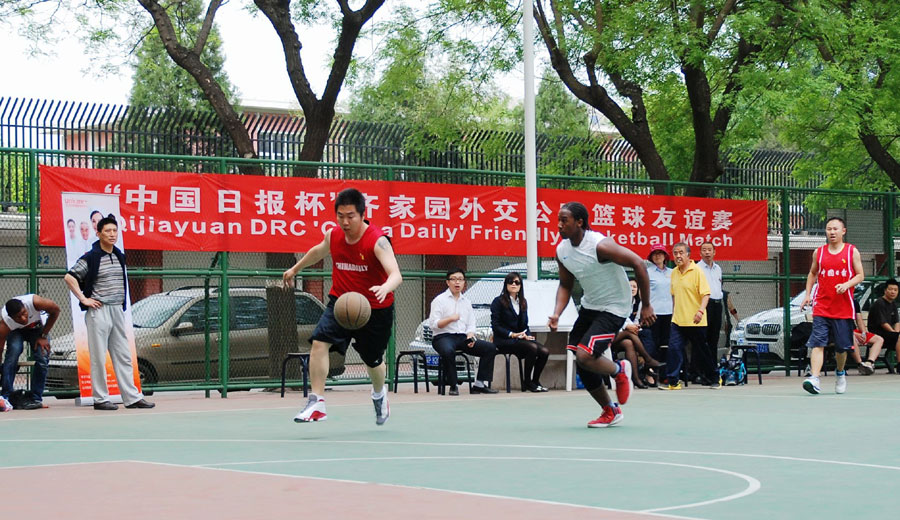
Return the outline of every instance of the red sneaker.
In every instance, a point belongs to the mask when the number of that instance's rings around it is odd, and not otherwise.
[[[617,398],[619,403],[623,405],[626,404],[633,390],[633,383],[631,378],[632,372],[631,364],[625,360],[617,361],[621,368],[620,372],[615,377]]]
[[[623,414],[619,406],[614,404],[607,407],[603,407],[603,413],[596,419],[590,422],[586,425],[590,428],[603,428],[617,424],[623,419]]]

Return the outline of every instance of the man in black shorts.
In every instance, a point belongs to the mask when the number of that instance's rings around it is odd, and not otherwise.
[[[656,318],[650,300],[649,277],[643,260],[631,251],[617,244],[613,239],[590,229],[588,212],[585,206],[574,201],[563,205],[558,214],[558,227],[562,240],[557,247],[560,283],[557,293],[554,314],[550,316],[548,325],[553,330],[557,329],[559,317],[568,304],[576,278],[584,288],[579,315],[570,334],[568,349],[576,353],[577,372],[587,390],[603,410],[601,416],[587,424],[591,429],[616,425],[623,417],[619,404],[626,404],[632,388],[631,364],[626,360],[615,362],[602,356],[622,327],[632,308],[632,296],[628,278],[623,266],[631,267],[634,271],[642,304],[641,321],[644,326],[650,326]],[[618,403],[612,401],[603,382],[603,376],[614,377]]]
[[[325,382],[328,372],[328,353],[331,346],[336,345],[346,349],[351,340],[367,367],[367,371],[373,385],[372,396],[377,426],[387,422],[390,412],[385,382],[386,370],[383,356],[390,339],[394,313],[393,292],[401,283],[402,277],[390,241],[377,226],[371,225],[362,218],[365,213],[365,196],[356,189],[347,188],[336,195],[335,204],[338,225],[326,233],[322,242],[312,248],[292,267],[282,275],[286,288],[292,288],[298,271],[323,259],[330,253],[333,265],[332,288],[329,294],[329,302],[312,336],[309,366],[312,391],[307,404],[295,417],[294,421],[300,423],[323,421],[327,419],[324,396]],[[334,316],[334,302],[345,292],[358,292],[367,298],[372,310],[370,320],[360,329],[351,331],[338,324]]]

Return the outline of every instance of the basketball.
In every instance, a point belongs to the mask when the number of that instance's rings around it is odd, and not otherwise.
[[[361,294],[357,292],[348,292],[341,295],[334,304],[334,313],[336,321],[344,328],[350,330],[356,330],[365,326],[369,320],[371,315],[371,307],[367,299]]]

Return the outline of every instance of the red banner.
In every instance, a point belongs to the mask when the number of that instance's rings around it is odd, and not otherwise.
[[[323,233],[334,226],[333,197],[344,188],[355,187],[367,195],[366,218],[390,236],[397,254],[444,254],[498,256],[525,256],[525,188],[375,181],[358,181],[70,168],[41,165],[41,216],[40,241],[42,245],[63,246],[66,227],[60,206],[61,192],[118,193],[123,214],[119,230],[128,234],[129,249],[260,252],[305,252],[322,240]],[[541,257],[553,257],[559,240],[556,215],[561,204],[575,200],[589,208],[592,229],[605,233],[644,258],[653,242],[669,247],[682,240],[698,250],[701,242],[709,239],[716,245],[718,260],[765,260],[767,256],[767,202],[542,189],[538,191],[538,250]]]

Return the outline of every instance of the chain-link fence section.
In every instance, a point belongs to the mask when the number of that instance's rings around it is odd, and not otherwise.
[[[296,291],[284,291],[280,274],[297,260],[297,255],[128,250],[130,287],[135,317],[138,362],[145,385],[151,389],[186,389],[229,390],[280,387],[281,365],[288,352],[309,352],[309,337],[324,308],[330,288],[330,258],[300,275]],[[792,303],[799,303],[814,249],[824,243],[824,222],[830,215],[842,216],[848,223],[847,241],[860,247],[867,279],[856,291],[864,313],[872,300],[880,295],[879,282],[896,274],[895,216],[898,212],[896,195],[748,185],[693,185],[684,183],[554,176],[540,176],[539,187],[641,194],[706,196],[734,200],[747,199],[768,200],[768,260],[753,262],[720,262],[738,319],[726,320],[719,342],[721,352],[730,344],[753,344],[761,351],[769,369],[797,364],[791,353],[790,330],[807,317]],[[273,162],[218,158],[148,156],[0,149],[0,187],[4,198],[0,222],[0,299],[34,292],[58,302],[63,312],[53,332],[49,391],[74,396],[76,379],[68,291],[61,279],[67,269],[64,248],[38,246],[37,163],[150,170],[234,173],[258,173]],[[428,348],[430,339],[426,320],[432,298],[447,288],[443,276],[451,266],[467,270],[470,290],[482,281],[503,276],[503,268],[524,271],[523,258],[448,255],[404,256],[397,257],[405,280],[396,293],[394,335],[386,357],[393,375],[396,352],[410,348]],[[524,177],[515,173],[365,165],[315,164],[316,175],[348,179],[385,179],[517,186]],[[330,354],[329,385],[367,382],[366,368],[354,349]],[[498,287],[473,297],[482,338],[490,336],[488,304],[500,291]],[[288,365],[288,386],[300,387],[299,365]],[[693,243],[697,260],[701,236],[678,237]],[[400,368],[401,380],[410,380],[411,367],[405,363]],[[542,265],[542,278],[555,278],[552,267]]]

